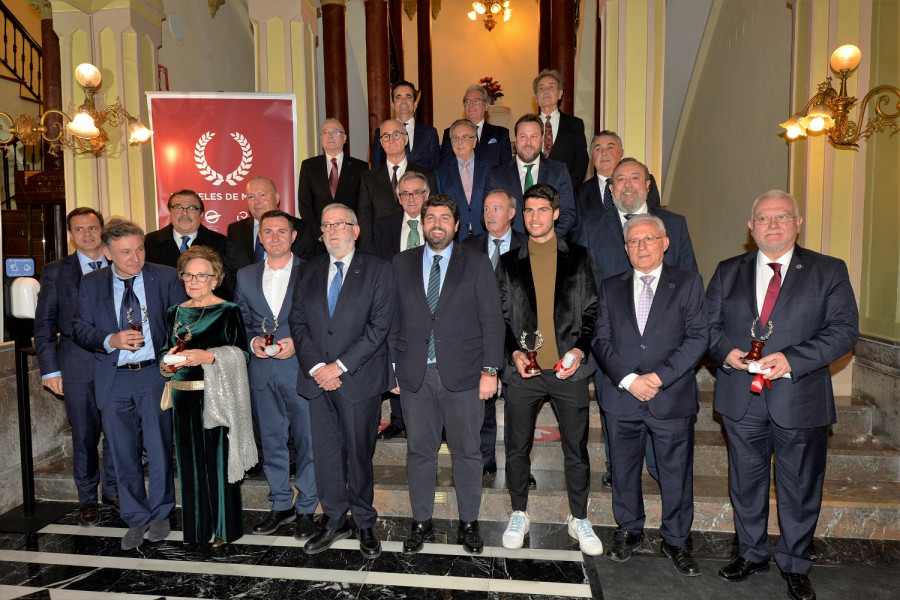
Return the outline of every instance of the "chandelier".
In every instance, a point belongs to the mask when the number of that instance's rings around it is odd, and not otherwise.
[[[508,21],[511,17],[510,0],[503,0],[502,2],[497,0],[490,0],[486,1],[476,1],[472,3],[473,10],[468,13],[468,17],[473,21],[477,20],[479,15],[485,15],[484,26],[488,31],[492,31],[497,24],[501,14],[504,21]]]

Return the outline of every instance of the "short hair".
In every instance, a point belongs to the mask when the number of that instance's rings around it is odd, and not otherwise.
[[[273,209],[262,214],[259,219],[260,227],[262,227],[262,223],[265,219],[274,218],[285,218],[288,223],[290,231],[295,231],[295,224],[291,215],[279,209]]]
[[[356,214],[354,210],[348,206],[344,204],[340,203],[331,203],[324,207],[320,216],[320,221],[325,212],[332,210],[338,209],[346,211],[348,214],[352,225],[358,225],[358,219]]]
[[[427,178],[422,172],[407,169],[399,179],[397,185],[397,193],[399,197],[400,189],[405,182],[412,180],[417,180],[421,181],[424,187],[424,191],[429,192],[430,190]]]
[[[405,133],[407,132],[406,129],[405,123],[404,123],[398,119],[392,118],[385,120],[381,122],[379,128],[379,133],[384,129],[386,124],[393,122],[399,125],[400,129]]]
[[[452,135],[454,129],[461,126],[466,126],[471,128],[472,134],[477,137],[477,126],[471,121],[467,119],[459,119],[452,123],[449,129],[450,134]]]
[[[267,182],[271,186],[273,190],[277,193],[277,187],[274,181],[268,177],[264,176],[255,176],[247,180],[247,185],[254,181],[258,180],[262,180]]]
[[[224,282],[224,267],[222,259],[218,252],[210,247],[203,245],[193,245],[180,255],[176,265],[177,272],[180,277],[184,272],[186,266],[191,260],[200,259],[207,260],[212,267],[213,272],[212,275],[216,278],[218,286]]]
[[[117,217],[110,220],[104,227],[102,231],[101,238],[103,245],[109,248],[112,242],[121,238],[136,235],[140,236],[143,241],[144,233],[140,226],[133,222],[119,217]]]
[[[486,89],[482,86],[477,84],[469,85],[464,93],[463,102],[466,96],[472,91],[476,91],[480,92],[485,103],[488,104],[489,102],[489,95]]]
[[[623,236],[626,241],[630,230],[635,224],[643,222],[653,222],[657,227],[661,236],[667,236],[664,222],[660,218],[648,213],[643,213],[641,214],[636,214],[626,220],[623,226]]]
[[[425,202],[422,209],[422,216],[424,217],[430,207],[446,207],[450,209],[456,223],[458,223],[460,219],[460,213],[458,203],[451,197],[444,194],[433,194]]]
[[[614,169],[613,172],[620,166],[627,163],[635,163],[639,165],[643,168],[645,175],[645,179],[649,180],[650,176],[648,167],[636,159],[632,157],[626,157],[621,159]]]
[[[755,199],[752,205],[750,218],[751,222],[755,216],[755,208],[760,201],[767,199],[781,198],[790,200],[793,206],[794,217],[799,217],[800,213],[798,204],[795,198],[790,194],[784,191],[776,189],[772,189]]]
[[[549,201],[553,210],[559,208],[559,192],[551,185],[544,183],[537,183],[528,188],[523,195],[523,209],[527,200],[531,198],[543,199]]]
[[[406,80],[399,80],[391,86],[391,98],[392,100],[398,87],[411,87],[413,94],[414,99],[417,94],[417,90],[414,84]]]
[[[171,209],[172,205],[173,197],[185,195],[194,197],[199,203],[200,207],[200,213],[205,212],[205,207],[203,201],[199,195],[195,191],[187,189],[183,189],[172,193],[169,197],[167,203],[167,208]]]
[[[564,84],[562,75],[557,69],[544,69],[536,76],[533,82],[533,91],[536,96],[537,92],[538,82],[545,77],[550,77],[556,80],[560,90],[564,90]]]
[[[516,198],[511,194],[505,190],[497,188],[498,189],[493,189],[484,194],[483,199],[485,199],[489,196],[495,194],[501,194],[506,196],[511,208],[515,209],[517,204]]]
[[[342,130],[346,129],[345,128],[344,126],[338,118],[332,117],[328,117],[323,121],[321,126],[320,127],[320,131],[322,126],[323,127],[329,122],[333,122],[337,124],[340,128]]]
[[[69,212],[66,217],[66,229],[71,232],[71,222],[74,217],[93,215],[98,218],[101,229],[104,225],[104,216],[96,210],[90,207],[77,207]]]
[[[613,137],[618,144],[620,148],[624,150],[624,146],[621,138],[616,132],[608,130],[603,130],[592,137],[589,147],[593,147],[594,143],[601,137]]]
[[[536,123],[540,127],[542,135],[544,130],[544,124],[538,115],[530,113],[522,116],[516,121],[514,128],[514,135],[518,135],[518,130],[521,124],[528,123]]]

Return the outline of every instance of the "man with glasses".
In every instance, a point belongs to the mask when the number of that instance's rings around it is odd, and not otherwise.
[[[319,228],[322,209],[329,204],[336,202],[344,204],[355,209],[358,203],[360,179],[362,174],[369,169],[365,161],[355,158],[343,152],[347,139],[345,129],[339,120],[329,117],[321,127],[321,141],[323,154],[306,159],[301,164],[298,186],[298,206],[300,217],[316,232]]]
[[[463,119],[452,123],[450,139],[453,149],[453,154],[439,166],[435,174],[438,184],[438,191],[453,198],[457,203],[460,213],[459,231],[456,239],[464,240],[479,234],[483,231],[481,215],[482,209],[482,199],[490,166],[488,162],[476,156],[477,128],[471,121]]]
[[[592,349],[605,376],[595,379],[602,390],[598,394],[605,416],[612,452],[612,507],[618,527],[605,555],[612,561],[625,562],[642,540],[645,520],[641,476],[647,438],[652,439],[658,461],[662,509],[660,530],[663,554],[672,559],[676,570],[686,576],[700,576],[700,567],[686,546],[693,518],[693,472],[694,418],[698,411],[700,395],[693,369],[706,351],[709,334],[702,280],[698,273],[685,271],[664,263],[663,257],[670,244],[662,219],[642,213],[624,223],[624,244],[632,269],[601,282]]]
[[[463,100],[465,118],[476,126],[476,134],[475,156],[490,167],[509,162],[512,158],[509,132],[507,128],[491,124],[484,119],[490,106],[489,96],[485,88],[479,85],[471,85],[466,90]],[[444,130],[440,151],[440,164],[445,163],[455,155],[453,143],[451,139],[451,127]]]
[[[417,91],[412,83],[408,81],[402,80],[393,84],[391,92],[391,101],[395,117],[404,127],[404,131],[408,134],[403,140],[404,153],[408,156],[410,162],[434,170],[439,163],[440,153],[437,130],[432,126],[415,119],[415,114],[419,100]],[[384,130],[380,128],[375,131],[371,146],[370,161],[373,168],[384,164],[389,153],[382,143]]]
[[[205,212],[204,202],[195,191],[185,189],[172,193],[168,200],[169,224],[162,228],[146,235],[145,239],[146,261],[153,263],[176,267],[178,259],[182,253],[190,247],[196,245],[208,246],[224,257],[226,242],[225,236],[206,227],[203,223]]]

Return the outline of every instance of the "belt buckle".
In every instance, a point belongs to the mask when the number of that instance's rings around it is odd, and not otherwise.
[[[138,371],[142,369],[143,368],[142,361],[139,362],[131,363],[130,362],[127,366],[128,370],[134,371]]]

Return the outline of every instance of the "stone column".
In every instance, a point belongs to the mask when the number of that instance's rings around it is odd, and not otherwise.
[[[325,106],[325,117],[339,119],[347,131],[347,141],[350,134],[347,68],[346,39],[346,0],[322,0],[322,30],[324,64]],[[349,150],[346,140],[344,149]]]
[[[433,92],[432,69],[432,29],[431,0],[417,0],[417,15],[418,75],[418,86],[422,95],[418,108],[417,118],[428,124],[433,124]]]
[[[367,88],[369,131],[368,139],[371,140],[380,123],[391,117],[389,69],[388,17],[388,9],[387,0],[365,0]]]
[[[575,19],[573,0],[550,0],[551,9],[551,40],[550,61],[552,68],[557,69],[562,75],[565,90],[560,108],[564,112],[571,114],[574,110],[574,71]]]
[[[402,18],[403,19],[403,0],[389,0],[389,16],[391,36],[393,46],[393,50],[397,61],[397,70],[398,80],[405,79],[403,32]]]

